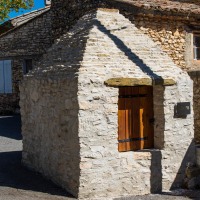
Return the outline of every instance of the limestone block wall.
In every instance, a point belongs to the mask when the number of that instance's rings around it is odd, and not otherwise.
[[[78,118],[78,109],[79,109],[77,100],[78,90],[78,72],[85,48],[85,44],[87,40],[88,30],[86,27],[91,27],[90,17],[85,24],[80,21],[75,29],[73,29],[67,34],[56,40],[55,44],[49,49],[47,53],[43,55],[43,59],[39,66],[35,67],[33,71],[24,79],[20,86],[20,102],[22,121],[23,149],[22,162],[27,166],[35,170],[40,172],[77,197],[79,188],[80,164],[80,148],[78,134],[79,121]]]
[[[192,141],[193,137],[193,112],[184,119],[174,118],[174,107],[177,102],[190,102],[192,107],[192,82],[188,75],[175,66],[166,54],[161,51],[149,37],[145,35],[125,18],[113,10],[113,12],[98,11],[94,28],[91,29],[79,75],[79,94],[78,99],[80,109],[79,114],[79,134],[81,147],[80,151],[81,155],[80,172],[80,188],[79,195],[83,198],[105,198],[111,196],[136,195],[149,193],[154,191],[167,190],[173,187],[180,187],[184,176],[184,171],[187,161],[193,161],[194,146]],[[118,88],[106,87],[104,81],[112,77],[143,77],[146,75],[141,70],[147,74],[147,69],[139,64],[141,60],[152,70],[152,76],[173,77],[177,81],[177,85],[168,87],[156,86],[154,88],[155,146],[156,150],[152,150],[141,152],[132,152],[120,153],[117,148],[118,126],[117,116],[118,112]],[[139,57],[129,57],[131,52]]]
[[[181,93],[182,101],[191,101],[190,95],[185,97],[188,91],[183,89],[180,91],[176,86],[172,88],[165,88],[164,92],[165,98],[164,102],[160,101],[158,94],[163,94],[163,88],[155,87],[154,90],[155,133],[155,149],[143,151],[131,152],[126,152],[122,153],[118,152],[117,135],[118,137],[118,123],[117,119],[118,108],[117,104],[118,94],[118,88],[106,88],[98,76],[99,81],[89,85],[91,89],[95,85],[93,92],[83,89],[79,89],[82,94],[79,98],[79,103],[81,111],[79,112],[80,120],[79,132],[81,152],[80,173],[80,186],[79,195],[80,199],[86,199],[115,197],[133,195],[139,195],[168,190],[172,188],[180,188],[183,181],[187,162],[193,162],[194,146],[192,142],[193,135],[193,130],[191,116],[186,119],[174,119],[173,112],[175,103],[181,100],[174,93]],[[164,106],[164,116],[162,112],[157,106]],[[157,142],[160,146],[156,146]],[[99,87],[96,87],[98,83]]]
[[[194,150],[192,141],[193,137],[193,112],[185,118],[174,118],[174,107],[177,102],[190,102],[192,107],[193,102],[192,87],[192,82],[189,76],[178,67],[174,63],[150,37],[145,34],[116,10],[99,9],[82,17],[70,31],[57,40],[44,56],[39,66],[34,69],[26,78],[21,85],[21,98],[20,102],[22,118],[23,149],[23,163],[45,175],[80,199],[106,198],[142,194],[169,189],[173,187],[180,186],[183,179],[186,163],[193,160]],[[154,131],[155,149],[140,151],[119,153],[117,148],[118,126],[118,87],[107,87],[104,82],[111,78],[145,78],[151,81],[154,88],[154,110],[155,124]],[[172,86],[162,86],[164,79],[173,79],[176,84]],[[160,85],[155,85],[153,80],[160,80]]]
[[[49,11],[33,19],[27,23],[15,29],[10,31],[10,32],[0,36],[0,60],[8,60],[6,59],[12,60],[12,83],[13,89],[12,94],[0,94],[0,114],[4,114],[12,112],[15,112],[18,107],[19,109],[19,83],[23,77],[23,64],[25,59],[33,59],[33,67],[37,61],[40,59],[41,55],[46,52],[46,51],[51,45],[53,41],[51,34],[52,27],[51,24],[51,12]]]
[[[80,172],[79,167],[80,158],[79,154],[80,150],[78,136],[78,115],[77,92],[77,81],[72,79],[60,79],[56,78],[38,79],[32,79],[30,76],[28,80],[25,79],[20,89],[21,98],[20,103],[22,120],[23,124],[22,128],[23,138],[23,159],[22,161],[24,165],[41,173],[59,185],[61,185],[75,196],[77,196],[79,184],[79,176]]]
[[[180,17],[176,16],[170,16],[166,17],[163,12],[161,17],[158,13],[157,18],[155,15],[151,16],[145,15],[141,13],[138,16],[136,12],[125,9],[122,4],[120,4],[122,13],[135,24],[137,28],[141,30],[145,34],[146,34],[152,38],[155,43],[161,47],[163,51],[170,57],[177,66],[186,71],[193,69],[199,69],[200,65],[199,62],[194,62],[193,57],[193,51],[192,47],[193,43],[191,38],[193,31],[198,30],[198,26],[199,22],[190,13],[188,19],[184,19]],[[78,18],[99,4],[103,7],[102,1],[88,0],[84,1],[84,3],[77,1],[70,1],[70,8],[69,6],[69,1],[57,0],[52,1],[53,5],[53,12],[54,14],[52,19],[54,28],[53,31],[54,36],[59,36],[66,28],[70,28],[70,26],[76,22]],[[197,126],[194,130],[197,130],[199,126],[196,121],[195,126]],[[198,85],[195,85],[195,90],[198,90]],[[196,1],[188,2],[198,4]],[[187,0],[183,0],[179,2],[187,2]],[[67,20],[62,20],[64,16]],[[109,7],[108,5],[104,5],[105,7]],[[60,8],[62,4],[62,10]]]
[[[47,11],[49,12],[44,13],[22,25],[11,31],[2,35],[1,34],[0,41],[0,58],[3,57],[11,57],[15,56],[28,55],[41,54],[45,52],[47,48],[49,48],[52,43],[51,32],[51,11]]]
[[[172,59],[177,66],[184,70],[189,70],[196,67],[192,65],[188,65],[186,58],[187,51],[186,36],[188,31],[189,26],[198,26],[198,20],[193,18],[190,15],[190,20],[181,19],[179,16],[164,17],[158,16],[147,16],[140,14],[138,15],[135,13],[125,9],[120,11],[128,18],[144,33],[150,36],[157,44],[161,46],[163,51],[167,53]],[[80,2],[75,0],[69,2],[61,0],[52,0],[52,8],[53,36],[59,36],[66,28],[69,28],[85,13],[100,6],[103,7],[108,7],[113,5],[100,0],[85,0],[84,2]],[[64,16],[66,20],[62,20]],[[119,5],[123,8],[123,5]]]

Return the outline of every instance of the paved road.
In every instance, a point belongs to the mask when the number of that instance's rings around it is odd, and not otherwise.
[[[51,182],[44,179],[41,175],[34,172],[30,171],[21,165],[21,156],[22,144],[21,127],[20,116],[0,116],[0,200],[73,200],[74,198],[58,187]],[[115,200],[165,200],[198,199],[200,200],[200,191],[188,191],[180,190],[170,194],[168,193],[164,193],[161,195],[150,195],[140,196],[125,198],[119,198]],[[187,195],[189,197],[183,197]]]
[[[3,116],[5,117],[0,116],[0,200],[57,200],[61,200],[75,199],[71,197],[71,196],[51,182],[44,179],[41,175],[34,172],[30,171],[21,165],[21,157],[22,143],[21,128],[20,115],[15,116]]]
[[[200,200],[200,191],[190,191],[181,189],[171,192],[167,192],[160,194],[153,194],[141,196],[130,197],[122,198],[117,198],[114,200],[190,200],[188,199]]]

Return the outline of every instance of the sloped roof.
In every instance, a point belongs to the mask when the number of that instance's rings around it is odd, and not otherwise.
[[[200,16],[198,16],[200,13],[200,1],[198,0],[192,1],[194,0],[188,1],[190,0],[106,0],[107,3],[114,3],[114,4],[118,3],[123,4],[121,3],[126,4],[131,8],[132,7],[138,8],[141,12],[148,11],[161,12],[162,14],[165,13],[165,14],[169,13],[175,15],[185,15],[188,17],[194,17],[193,15],[197,15],[195,17],[199,17],[200,19]]]
[[[46,7],[41,9],[40,9],[30,12],[27,13],[17,17],[11,19],[7,21],[0,25],[0,35],[11,30],[20,26],[33,19],[46,12],[50,10],[50,7]]]
[[[41,62],[39,67],[34,69],[29,75],[29,77],[57,77],[72,78],[75,76],[79,76],[79,81],[87,81],[91,79],[85,77],[94,77],[94,74],[101,76],[103,76],[104,81],[114,78],[126,78],[147,79],[151,85],[153,81],[164,84],[165,80],[174,80],[176,83],[182,76],[186,76],[186,73],[176,66],[168,55],[148,36],[143,33],[133,24],[116,10],[102,9],[97,9],[99,10],[90,12],[78,20],[78,22],[71,28],[69,32],[65,34],[56,41],[48,51]],[[80,74],[88,74],[81,80]]]

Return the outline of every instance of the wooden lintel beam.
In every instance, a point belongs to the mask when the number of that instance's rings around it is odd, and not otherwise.
[[[105,85],[113,87],[128,86],[150,86],[157,85],[168,86],[175,85],[176,83],[176,81],[170,78],[163,79],[159,78],[155,79],[147,78],[112,78],[105,81]]]

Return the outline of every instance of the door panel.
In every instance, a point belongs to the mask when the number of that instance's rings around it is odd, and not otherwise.
[[[153,91],[152,87],[148,86],[139,86],[137,87],[121,87],[119,90],[119,100],[118,104],[119,108],[118,115],[118,126],[119,124],[118,133],[118,139],[119,143],[118,148],[119,151],[124,151],[137,150],[147,148],[153,148],[153,136],[154,138],[153,129],[153,125],[152,121],[153,117]]]

